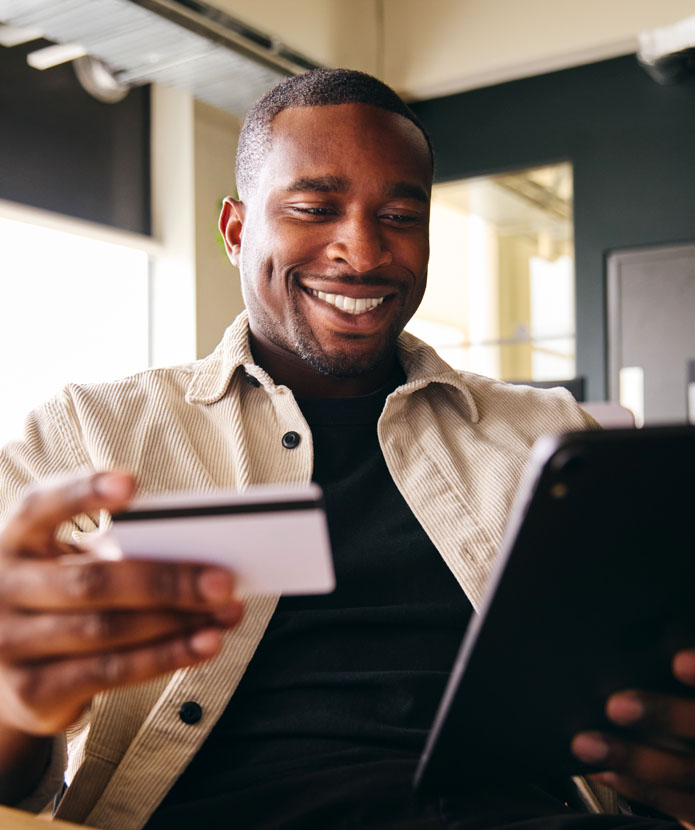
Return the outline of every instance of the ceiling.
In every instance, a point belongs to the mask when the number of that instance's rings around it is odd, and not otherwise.
[[[356,68],[376,74],[408,97],[417,99],[446,94],[635,52],[638,33],[674,23],[694,13],[693,0],[564,0],[426,0],[277,0],[207,0],[215,6],[276,37],[321,64]]]
[[[98,57],[112,72],[118,96],[130,86],[152,82],[177,87],[216,107],[243,117],[251,102],[282,77],[314,65],[351,67],[379,76],[408,99],[425,99],[599,60],[636,51],[638,34],[681,21],[693,13],[693,0],[568,0],[560,4],[553,0],[422,0],[65,0],[0,0],[0,21],[38,33],[60,45],[29,54],[28,61],[37,68],[54,66],[56,49],[64,60],[77,59],[78,76],[89,91],[101,96],[103,88],[88,62]]]

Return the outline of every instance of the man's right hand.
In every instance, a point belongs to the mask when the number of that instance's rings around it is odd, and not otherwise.
[[[233,575],[217,567],[188,563],[99,560],[55,539],[59,525],[76,515],[105,509],[115,511],[125,508],[136,491],[133,477],[125,472],[100,473],[33,491],[23,501],[0,533],[0,726],[3,732],[47,737],[71,725],[97,692],[144,680],[213,657],[220,649],[222,629],[235,625],[242,616],[242,603],[235,597]],[[0,768],[4,766],[0,747]]]

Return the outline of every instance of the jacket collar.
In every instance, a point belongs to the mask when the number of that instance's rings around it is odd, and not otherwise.
[[[406,383],[396,391],[400,394],[409,394],[434,383],[451,387],[459,392],[463,399],[468,416],[473,423],[477,423],[480,416],[473,396],[465,380],[465,373],[456,370],[443,360],[433,348],[413,335],[405,331],[400,334],[398,342],[398,356],[407,378]]]
[[[270,379],[264,371],[254,364],[253,357],[249,346],[247,313],[245,309],[226,330],[222,340],[211,354],[193,364],[193,374],[187,390],[186,401],[192,404],[211,404],[219,400],[226,392],[237,369],[243,367],[247,374],[252,375],[262,382],[261,374],[270,382]]]
[[[272,379],[262,368],[255,364],[249,345],[247,312],[243,311],[227,329],[221,342],[211,354],[193,364],[193,375],[186,394],[186,402],[193,404],[212,404],[224,396],[236,371],[240,369],[255,379],[270,392],[276,388]],[[408,395],[432,383],[443,384],[458,390],[463,398],[471,421],[478,422],[479,416],[474,399],[464,379],[465,374],[455,370],[440,357],[433,348],[409,333],[403,332],[398,339],[398,355],[406,375],[406,383],[397,390],[397,394]]]

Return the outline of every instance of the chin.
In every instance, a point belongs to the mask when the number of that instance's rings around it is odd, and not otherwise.
[[[389,347],[361,354],[348,351],[331,351],[314,348],[307,348],[306,344],[298,344],[297,352],[302,359],[314,369],[322,374],[335,377],[352,378],[366,374],[376,369],[392,358],[395,350],[395,343]]]

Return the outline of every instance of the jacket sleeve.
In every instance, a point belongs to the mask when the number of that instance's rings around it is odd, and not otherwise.
[[[93,468],[82,437],[82,432],[68,387],[64,391],[29,414],[26,420],[22,437],[5,445],[0,451],[0,528],[6,522],[25,492],[43,481],[76,475],[80,472],[91,472]]]

